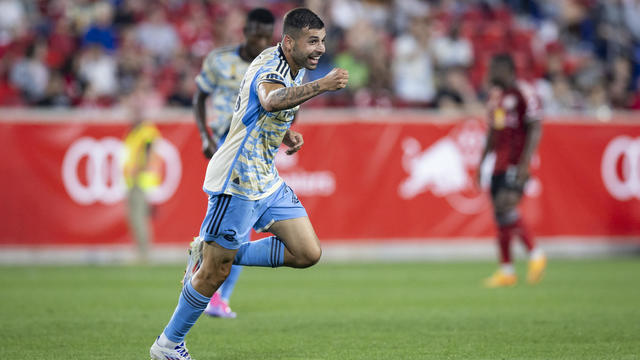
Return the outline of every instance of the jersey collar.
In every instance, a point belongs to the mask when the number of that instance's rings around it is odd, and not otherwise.
[[[294,77],[293,74],[291,70],[290,64],[288,64],[289,66],[289,74],[292,79],[294,79],[294,81],[297,81],[298,77],[302,75],[304,75],[304,68],[299,69],[297,76]],[[280,41],[277,45],[277,48],[279,56],[281,57],[288,63],[287,59],[281,46],[281,45]]]

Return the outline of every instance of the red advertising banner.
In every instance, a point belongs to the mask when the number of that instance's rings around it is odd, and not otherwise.
[[[322,241],[428,241],[432,239],[485,238],[494,234],[492,213],[486,189],[475,188],[473,178],[484,139],[484,124],[478,120],[454,122],[412,121],[403,122],[390,116],[388,121],[323,123],[307,119],[294,127],[306,138],[304,148],[292,157],[279,152],[276,162],[281,175],[296,192],[305,206]],[[126,220],[125,189],[122,179],[119,158],[127,125],[80,122],[25,122],[4,119],[0,124],[0,143],[3,149],[0,206],[0,245],[56,245],[119,244],[132,242]],[[640,237],[640,125],[566,122],[546,122],[540,147],[532,165],[532,174],[522,206],[523,214],[537,235],[548,236],[564,235],[609,237],[613,242],[618,237]],[[198,232],[206,207],[206,196],[201,189],[207,162],[201,154],[199,136],[191,121],[177,119],[157,124],[163,139],[156,147],[163,169],[161,185],[148,195],[153,206],[154,243],[185,243]],[[484,166],[485,179],[490,175],[491,159]]]
[[[125,191],[118,162],[114,159],[122,149],[122,140],[128,129],[127,125],[82,124],[78,123],[34,124],[0,123],[0,140],[4,155],[1,161],[4,175],[0,181],[3,189],[0,213],[0,244],[37,245],[82,244],[108,244],[127,243],[131,241],[126,218]],[[206,196],[201,190],[203,172],[207,163],[201,154],[197,130],[187,124],[159,124],[164,141],[158,147],[163,163],[163,181],[151,200],[154,205],[154,242],[177,242],[188,241],[191,234],[197,234],[202,215],[206,209]]]

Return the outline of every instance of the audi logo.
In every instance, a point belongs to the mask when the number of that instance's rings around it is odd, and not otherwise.
[[[64,187],[71,198],[80,205],[90,205],[97,202],[108,205],[124,200],[126,189],[122,167],[126,150],[123,144],[119,139],[112,137],[106,137],[99,140],[89,137],[83,137],[76,140],[69,148],[64,157],[62,165],[62,176]],[[175,146],[165,139],[160,139],[154,143],[154,151],[162,160],[165,166],[164,179],[160,185],[147,193],[147,197],[150,202],[156,204],[165,202],[174,194],[180,182],[182,170],[180,156]],[[86,183],[81,181],[79,175],[81,161],[86,158],[85,177]]]
[[[640,137],[634,139],[628,136],[620,136],[613,139],[607,146],[604,152],[601,165],[601,173],[604,184],[609,193],[618,200],[623,201],[629,200],[634,198],[640,200]],[[617,171],[621,163],[621,172]]]

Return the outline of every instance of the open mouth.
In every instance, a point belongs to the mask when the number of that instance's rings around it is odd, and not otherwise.
[[[313,55],[315,56],[310,56],[309,55],[308,60],[311,65],[317,65],[321,55]]]

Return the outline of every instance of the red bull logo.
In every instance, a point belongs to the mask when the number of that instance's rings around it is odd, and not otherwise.
[[[405,138],[402,142],[403,155],[402,160],[403,167],[408,174],[407,178],[401,182],[398,188],[398,193],[401,198],[408,200],[429,192],[437,197],[445,198],[452,208],[463,214],[474,214],[487,210],[489,205],[488,199],[483,190],[488,187],[492,170],[495,162],[495,156],[489,155],[482,166],[482,190],[477,187],[474,181],[485,139],[485,125],[477,121],[466,121],[452,130],[448,135],[440,139],[424,150],[417,139],[410,137]],[[526,192],[529,196],[539,192],[540,188],[537,178],[527,186]],[[540,163],[537,156],[534,164]]]

